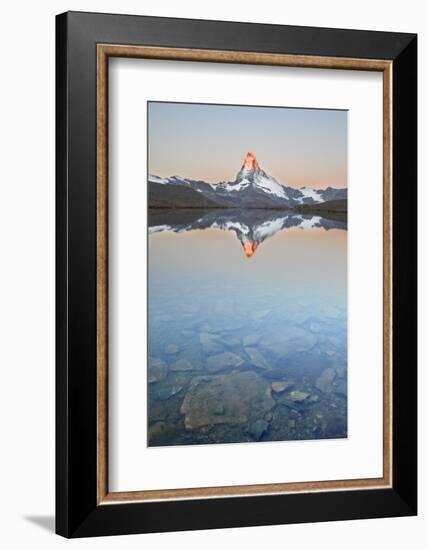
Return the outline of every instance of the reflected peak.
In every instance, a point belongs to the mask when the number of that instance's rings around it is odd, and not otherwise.
[[[338,214],[331,214],[329,219],[322,216],[284,211],[261,209],[240,210],[236,209],[214,209],[208,210],[186,209],[149,209],[149,233],[168,232],[182,233],[189,231],[214,229],[233,232],[239,240],[246,257],[251,258],[263,242],[280,232],[292,229],[310,230],[323,228],[325,230],[335,229],[346,230],[347,226],[346,216],[342,217]]]
[[[244,249],[247,258],[249,258],[253,256],[258,246],[258,243],[255,242],[251,240],[242,245]]]

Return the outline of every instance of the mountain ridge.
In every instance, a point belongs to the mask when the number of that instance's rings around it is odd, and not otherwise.
[[[235,208],[252,208],[293,209],[306,205],[322,204],[328,201],[347,200],[347,189],[328,187],[324,189],[316,189],[309,187],[295,188],[283,185],[263,170],[252,152],[248,152],[241,167],[234,180],[216,183],[208,183],[201,180],[194,180],[180,176],[173,176],[166,178],[149,174],[148,178],[149,190],[149,207],[176,208],[184,207]]]

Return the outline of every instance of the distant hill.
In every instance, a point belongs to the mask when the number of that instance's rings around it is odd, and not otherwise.
[[[347,199],[341,199],[337,200],[333,200],[322,203],[307,205],[303,205],[296,208],[297,211],[305,213],[328,212],[335,212],[346,213],[348,208],[348,203]]]
[[[167,184],[160,185],[149,181],[149,208],[218,208],[222,206],[190,187]]]
[[[320,204],[308,205],[302,205],[295,210],[302,214],[307,215],[320,215],[336,222],[340,222],[347,223],[347,199],[342,199],[340,200],[334,200],[325,202]]]

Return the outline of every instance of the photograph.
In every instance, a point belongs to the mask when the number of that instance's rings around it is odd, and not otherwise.
[[[148,363],[147,367],[148,447],[329,439],[348,438],[347,309],[347,237],[348,188],[347,184],[348,110],[294,108],[283,106],[233,105],[147,101],[147,182],[148,226]]]

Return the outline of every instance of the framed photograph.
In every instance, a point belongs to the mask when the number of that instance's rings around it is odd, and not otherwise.
[[[417,37],[409,34],[70,12],[57,16],[57,411],[57,533],[66,537],[74,537],[415,515],[417,508],[416,439],[416,97]]]

